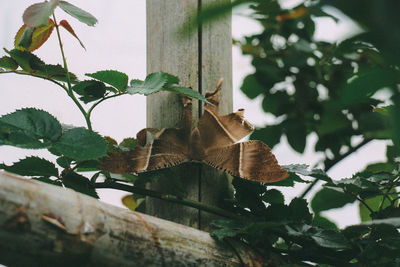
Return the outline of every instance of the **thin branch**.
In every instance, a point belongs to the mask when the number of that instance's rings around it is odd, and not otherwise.
[[[95,103],[88,109],[87,114],[88,118],[90,119],[91,114],[95,107],[104,101],[108,99],[126,94],[126,92],[120,92],[120,93],[109,96],[107,96],[101,99]]]
[[[325,160],[325,172],[328,172],[331,168],[344,159],[359,149],[367,144],[373,140],[374,139],[365,138],[362,142],[355,146],[350,148],[347,152],[334,159],[330,160],[329,159]],[[318,183],[319,179],[315,179],[303,192],[300,196],[300,198],[305,198],[307,195],[312,189]]]
[[[67,91],[67,87],[66,87],[61,83],[55,80],[48,77],[43,76],[39,75],[38,75],[34,73],[24,71],[12,70],[14,71],[0,72],[0,74],[5,73],[12,73],[20,75],[25,75],[43,79],[51,82],[61,87],[66,91]]]
[[[248,219],[225,210],[220,208],[202,203],[192,200],[183,198],[173,195],[160,193],[160,192],[149,190],[142,188],[125,184],[118,183],[111,181],[112,182],[108,181],[104,182],[94,183],[95,188],[110,188],[128,192],[147,196],[167,201],[172,203],[176,203],[194,208],[211,213],[228,218],[236,220],[248,220]]]
[[[86,111],[85,110],[81,104],[75,96],[72,89],[70,75],[64,51],[58,24],[55,16],[53,12],[53,18],[56,30],[62,57],[64,68],[66,72],[66,77],[68,88],[67,92],[69,97],[70,97],[77,106],[83,115],[85,119],[88,128],[91,132],[92,128],[91,123]]]

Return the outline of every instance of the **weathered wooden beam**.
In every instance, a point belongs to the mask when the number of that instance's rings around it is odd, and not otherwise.
[[[215,242],[208,233],[147,215],[112,206],[72,190],[18,177],[4,172],[0,172],[0,263],[9,266],[240,266],[241,260],[248,266],[260,266],[261,263],[254,261],[257,257],[250,251],[236,245],[236,251]],[[238,252],[241,259],[236,256]]]
[[[220,78],[224,79],[220,108],[222,115],[232,112],[232,57],[231,16],[227,15],[215,23],[207,25],[188,36],[177,35],[183,24],[190,25],[190,19],[194,19],[194,15],[203,4],[221,2],[231,0],[147,0],[147,73],[162,71],[179,76],[182,85],[202,93],[214,89]],[[215,171],[203,166],[189,164],[183,167],[174,168],[177,177],[183,177],[181,183],[188,194],[184,197],[213,205],[219,205],[222,199],[230,198],[232,193],[228,177],[218,175]],[[147,127],[159,128],[181,127],[182,107],[177,96],[169,93],[160,93],[147,97]],[[208,215],[188,209],[176,204],[165,203],[158,200],[146,199],[146,213],[187,225],[205,230],[211,219]],[[176,190],[176,185],[166,179],[162,179],[152,183],[151,189],[170,193],[179,194]],[[192,116],[195,125],[203,110],[194,102]]]

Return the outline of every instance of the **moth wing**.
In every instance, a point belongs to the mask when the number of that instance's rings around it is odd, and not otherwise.
[[[140,173],[175,166],[185,162],[189,161],[187,143],[182,138],[182,130],[170,128],[172,129],[161,130],[159,138],[154,140],[153,142],[144,146],[138,145],[133,150],[127,151],[115,152],[111,153],[106,157],[101,160],[99,167],[101,169],[109,172],[122,174],[127,173]]]
[[[272,153],[270,148],[260,141],[248,141],[222,147],[212,148],[205,151],[205,157],[203,162],[207,164],[236,176],[246,179],[259,182],[266,182],[268,183],[280,181],[288,177],[287,171],[281,167],[279,165],[275,157]]]
[[[243,110],[240,110],[234,113],[228,114],[229,115],[220,116],[209,109],[205,108],[203,116],[199,120],[198,128],[200,132],[202,144],[205,149],[209,148],[216,147],[226,146],[237,142],[248,135],[252,132],[254,128],[248,121],[244,119]]]

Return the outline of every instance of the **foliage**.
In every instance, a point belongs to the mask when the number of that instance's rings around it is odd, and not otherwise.
[[[188,88],[178,86],[179,78],[162,72],[149,74],[143,81],[135,79],[129,81],[128,75],[115,70],[103,70],[85,75],[89,78],[82,81],[69,71],[60,40],[63,65],[48,65],[32,53],[46,41],[54,29],[58,34],[60,25],[81,42],[69,22],[62,20],[58,23],[52,11],[58,7],[87,25],[93,26],[97,21],[92,15],[64,1],[52,0],[28,7],[24,14],[24,24],[16,35],[15,49],[4,51],[8,54],[0,58],[0,74],[11,73],[45,79],[61,87],[74,102],[87,122],[87,128],[66,127],[46,111],[30,108],[25,108],[0,117],[0,144],[30,149],[47,149],[57,157],[56,164],[38,157],[28,157],[10,165],[0,164],[1,169],[55,185],[64,186],[97,198],[96,188],[113,188],[133,193],[122,200],[129,209],[141,209],[145,195],[215,213],[225,218],[213,222],[214,230],[211,235],[219,242],[241,241],[269,260],[268,265],[305,266],[396,266],[400,264],[400,213],[399,200],[400,173],[399,160],[400,150],[399,99],[398,84],[399,56],[397,48],[400,40],[398,29],[389,25],[398,25],[396,10],[399,4],[394,1],[303,1],[300,5],[288,10],[283,9],[277,0],[229,1],[205,7],[196,20],[201,24],[214,20],[238,5],[249,3],[253,12],[252,16],[261,23],[264,31],[234,42],[242,48],[243,53],[251,56],[255,71],[244,79],[241,90],[250,98],[263,97],[263,110],[277,117],[277,123],[256,129],[251,138],[262,140],[273,148],[284,134],[293,149],[301,153],[305,149],[308,134],[314,133],[319,138],[314,150],[324,152],[323,170],[302,165],[284,166],[291,175],[286,180],[273,184],[256,183],[234,177],[232,183],[235,189],[235,197],[224,204],[224,209],[185,199],[185,192],[178,196],[147,190],[144,185],[163,176],[171,181],[181,191],[182,186],[170,170],[138,175],[126,174],[118,177],[98,169],[98,161],[109,152],[132,150],[139,142],[133,138],[127,138],[118,144],[114,139],[93,132],[90,117],[95,107],[107,99],[126,94],[141,94],[148,95],[161,91],[167,91],[205,100],[202,96]],[[387,161],[371,165],[365,170],[340,180],[332,180],[327,173],[329,169],[362,146],[375,139],[392,140],[387,149]],[[339,43],[331,43],[314,40],[315,17],[333,17],[322,8],[325,3],[341,10],[365,28],[363,32]],[[362,223],[341,229],[323,215],[325,211],[343,207],[349,203],[359,203]],[[309,205],[304,197],[307,193],[287,200],[279,189],[301,183],[314,185],[316,181],[323,181],[323,188],[315,194]],[[375,92],[388,91],[386,99],[374,98]],[[351,140],[361,136],[364,140],[356,144]],[[275,255],[279,255],[279,263],[274,263]],[[106,182],[98,182],[98,177],[104,177]]]
[[[245,4],[252,10],[251,17],[259,22],[263,28],[261,32],[233,42],[242,48],[243,54],[251,56],[255,71],[243,80],[241,90],[250,98],[262,98],[262,110],[276,117],[276,123],[255,130],[250,138],[261,140],[273,148],[285,135],[290,146],[299,153],[304,152],[309,134],[313,133],[317,138],[314,150],[326,154],[320,165],[326,171],[345,158],[373,140],[382,139],[388,141],[386,161],[369,165],[364,171],[338,181],[333,180],[322,170],[308,170],[302,165],[286,166],[291,176],[277,186],[291,186],[308,176],[315,179],[301,196],[305,197],[317,181],[324,181],[323,188],[314,195],[310,203],[312,220],[306,204],[302,206],[299,198],[284,201],[277,188],[262,187],[252,183],[234,180],[236,195],[232,210],[255,220],[252,224],[235,221],[217,221],[213,235],[217,240],[229,241],[236,238],[253,247],[262,248],[262,252],[280,254],[288,264],[306,265],[312,263],[332,266],[397,266],[400,261],[397,254],[400,248],[397,222],[399,215],[398,195],[399,179],[399,73],[400,58],[398,52],[399,38],[397,9],[400,5],[395,1],[303,1],[288,10],[281,7],[283,1],[269,0],[241,1],[237,0],[204,7],[204,11],[196,17],[201,24],[212,22],[235,6]],[[328,17],[336,21],[340,19],[326,12],[326,5],[339,9],[361,26],[362,32],[340,42],[332,43],[314,39],[316,19],[320,17]],[[354,202],[359,202],[362,224],[340,229],[323,215],[325,211],[339,208]]]
[[[1,73],[11,73],[45,79],[57,85],[64,90],[74,102],[86,120],[87,128],[69,126],[65,127],[54,117],[46,111],[33,108],[24,108],[11,113],[0,116],[0,145],[7,145],[30,149],[46,149],[58,157],[56,161],[58,167],[48,160],[36,157],[28,157],[8,166],[4,164],[0,164],[1,169],[53,184],[70,188],[82,193],[98,198],[95,188],[96,179],[103,173],[107,178],[111,176],[97,168],[98,160],[105,156],[108,152],[118,149],[126,149],[133,148],[138,142],[133,138],[127,138],[118,146],[113,144],[112,138],[106,138],[93,131],[90,118],[95,107],[108,99],[126,94],[143,94],[148,95],[161,91],[167,91],[203,100],[206,100],[202,95],[188,88],[177,86],[179,79],[172,75],[160,72],[148,75],[144,81],[134,80],[128,85],[129,78],[127,74],[114,70],[104,70],[86,74],[91,79],[80,81],[75,74],[68,71],[61,40],[58,34],[64,66],[47,64],[31,52],[41,47],[47,40],[55,27],[57,34],[60,27],[65,29],[75,37],[80,43],[84,47],[79,38],[67,20],[62,20],[58,23],[53,13],[54,9],[59,7],[73,17],[90,26],[96,25],[97,19],[87,12],[65,1],[53,0],[32,5],[27,8],[23,16],[24,24],[17,33],[15,39],[15,48],[11,50],[4,49],[7,54],[0,58]],[[89,179],[78,172],[94,171]],[[86,110],[85,104],[92,104]]]

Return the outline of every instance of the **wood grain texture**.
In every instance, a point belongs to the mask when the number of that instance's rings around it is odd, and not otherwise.
[[[178,76],[180,80],[180,85],[191,88],[198,91],[198,34],[193,34],[188,37],[180,36],[178,32],[182,26],[197,9],[198,5],[197,0],[148,0],[146,3],[147,15],[147,74],[162,71]],[[147,127],[162,129],[162,128],[181,127],[183,108],[177,95],[171,93],[163,92],[147,97]],[[165,203],[159,200],[146,198],[146,213],[186,225],[198,228],[198,211],[175,204]],[[180,167],[175,167],[171,169],[181,180],[187,193],[186,197],[198,201],[199,172],[194,163]],[[162,177],[150,185],[152,190],[175,194],[179,194],[175,186],[166,178]],[[192,115],[195,122],[198,118],[198,110],[197,101],[194,101]]]
[[[87,196],[68,189],[18,177],[4,172],[0,172],[0,263],[9,266],[169,266],[240,266],[240,262],[233,250],[216,243],[208,233],[158,218],[109,205]],[[234,244],[246,266],[262,266],[259,262],[253,261],[258,258],[250,249]],[[57,217],[61,224],[53,223],[48,219],[53,216]]]
[[[231,16],[227,15],[217,23],[205,25],[200,34],[195,32],[188,37],[179,36],[177,32],[183,24],[193,17],[199,5],[199,0],[147,0],[147,73],[162,71],[176,75],[180,78],[182,86],[190,87],[197,91],[204,93],[214,89],[220,78],[224,78],[221,106],[222,115],[232,111],[232,62]],[[224,175],[218,175],[216,171],[209,167],[196,164],[187,164],[187,165],[173,169],[177,176],[180,176],[187,192],[187,198],[218,206],[222,199],[230,198],[232,194],[229,179]],[[177,96],[169,93],[160,93],[148,97],[147,104],[147,127],[159,128],[181,127],[182,107]],[[198,212],[173,204],[165,204],[158,200],[148,200],[146,204],[146,213],[177,222],[194,227],[203,229],[207,225],[211,218]],[[162,191],[172,193],[177,193],[175,188],[168,179],[162,179],[150,186],[152,190]],[[192,117],[195,126],[201,114],[197,101],[193,101]],[[217,1],[202,0],[201,5],[205,4]]]
[[[222,77],[224,80],[220,97],[219,110],[219,114],[223,115],[231,113],[233,109],[232,69],[232,55],[231,14],[227,14],[216,22],[209,24],[202,25],[201,56],[202,57],[201,80],[202,90],[203,94],[213,90]],[[201,172],[200,193],[201,201],[215,205],[221,206],[225,199],[233,198],[233,190],[231,184],[230,176],[220,171],[208,166],[203,166]],[[216,219],[214,215],[202,212],[200,212],[200,221],[201,229],[209,230],[207,227],[212,220]],[[231,0],[201,0],[202,6],[219,2],[227,2]]]

